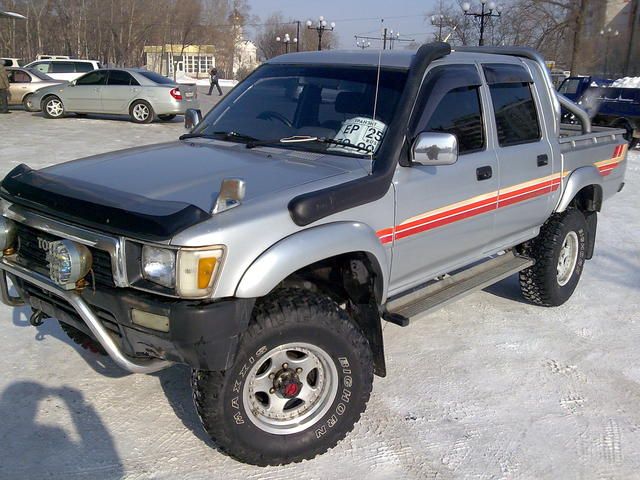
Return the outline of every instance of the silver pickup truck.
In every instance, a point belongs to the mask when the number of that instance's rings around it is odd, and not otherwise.
[[[272,59],[253,72],[204,117],[190,110],[186,120],[195,127],[178,141],[95,156],[38,170],[19,165],[2,180],[3,214],[0,227],[0,292],[6,305],[30,304],[34,326],[54,317],[74,340],[97,347],[130,372],[152,372],[177,362],[191,365],[194,402],[204,427],[221,451],[253,465],[276,465],[308,459],[326,451],[347,435],[366,408],[374,375],[386,376],[381,322],[408,325],[409,319],[518,272],[524,298],[540,306],[557,306],[569,299],[594,248],[598,213],[604,201],[623,188],[627,147],[623,130],[591,127],[587,114],[555,92],[542,59],[534,51],[520,48],[459,48],[436,42],[412,51],[294,53]],[[573,113],[580,125],[561,125],[561,106]]]

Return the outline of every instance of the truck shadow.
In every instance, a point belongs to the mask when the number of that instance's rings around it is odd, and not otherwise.
[[[495,296],[526,304],[531,304],[525,300],[521,293],[518,274],[514,274],[498,282],[483,289],[483,291]]]
[[[195,408],[193,401],[190,380],[191,371],[189,367],[182,365],[176,365],[153,374],[158,378],[161,387],[171,407],[176,415],[187,429],[191,431],[195,436],[211,447],[215,448],[215,444],[203,429]]]
[[[84,398],[80,391],[67,387],[54,388],[30,381],[21,381],[10,384],[0,395],[0,459],[0,478],[66,478],[70,476],[89,478],[92,472],[102,477],[121,478],[124,474],[124,468],[109,432],[94,409]],[[41,423],[37,419],[47,417],[47,411],[56,416],[56,424],[61,424],[60,413],[71,420],[65,428]]]
[[[108,356],[104,356],[84,349],[71,340],[59,325],[57,319],[49,318],[41,325],[36,327],[35,340],[40,341],[45,341],[50,337],[72,346],[82,359],[99,374],[112,378],[121,378],[130,374],[118,367]],[[31,314],[31,308],[27,306],[13,308],[12,319],[14,326],[34,328],[29,322]]]

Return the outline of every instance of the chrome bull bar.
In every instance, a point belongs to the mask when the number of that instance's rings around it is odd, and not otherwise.
[[[19,306],[25,304],[21,298],[11,296],[9,292],[6,275],[9,273],[62,298],[68,302],[85,322],[93,334],[108,354],[120,367],[133,373],[152,373],[170,366],[171,362],[159,359],[135,360],[125,355],[121,350],[89,306],[77,292],[64,290],[53,282],[47,277],[36,272],[31,271],[3,256],[0,260],[0,297],[3,303],[10,306]]]

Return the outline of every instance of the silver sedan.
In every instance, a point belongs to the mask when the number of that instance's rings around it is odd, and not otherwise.
[[[117,114],[128,115],[134,123],[151,123],[156,117],[164,121],[172,120],[176,115],[183,115],[188,108],[198,108],[197,90],[195,85],[179,84],[168,78],[151,71],[139,69],[101,69],[92,71],[67,84],[41,89],[34,94],[24,107],[31,111],[43,111],[45,118],[61,118],[67,113],[87,114],[92,113]]]

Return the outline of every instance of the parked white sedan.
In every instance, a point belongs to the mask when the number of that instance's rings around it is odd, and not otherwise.
[[[61,118],[67,113],[76,113],[81,114],[96,113],[129,115],[132,121],[138,123],[151,123],[156,117],[164,121],[172,120],[176,115],[183,115],[188,108],[198,108],[197,90],[195,85],[179,84],[168,78],[153,72],[140,69],[99,69],[91,72],[67,84],[43,89],[36,92],[25,106],[30,111],[43,111],[45,118]]]

